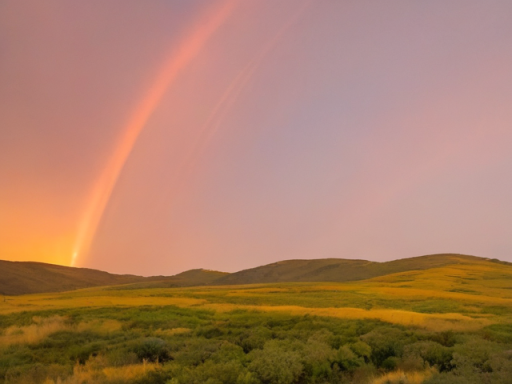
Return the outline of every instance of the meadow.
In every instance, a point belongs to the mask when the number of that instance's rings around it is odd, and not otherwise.
[[[283,283],[177,288],[140,288],[137,284],[84,289],[70,292],[6,297],[0,301],[0,383],[76,384],[81,383],[240,383],[363,383],[372,384],[395,383],[511,383],[512,371],[512,266],[488,262],[470,262],[435,268],[391,274],[357,282]]]

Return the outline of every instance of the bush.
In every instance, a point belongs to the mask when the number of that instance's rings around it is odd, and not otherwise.
[[[364,364],[364,360],[356,355],[348,345],[344,345],[338,349],[336,357],[336,361],[341,370],[352,371],[356,368]]]
[[[369,362],[372,354],[372,348],[366,343],[362,341],[356,341],[358,342],[349,345],[350,349],[358,356],[364,359],[364,362],[367,363]]]
[[[256,327],[241,333],[238,344],[242,347],[245,353],[248,353],[254,349],[262,349],[266,341],[272,337],[272,332],[270,329],[263,327]]]
[[[332,372],[331,364],[336,361],[336,351],[332,348],[320,338],[312,337],[308,341],[303,347],[302,355],[303,353],[304,372],[314,380],[318,378],[329,378]]]
[[[390,357],[401,357],[403,352],[404,344],[406,344],[407,340],[405,333],[396,328],[386,327],[378,327],[360,338],[372,348],[372,360],[376,366],[382,366],[383,362]]]
[[[297,380],[301,374],[303,369],[300,352],[290,350],[290,346],[283,341],[272,340],[267,342],[262,350],[255,350],[251,352],[250,357],[252,361],[249,366],[249,370],[255,373],[258,378],[264,383],[273,384],[290,384]]]
[[[135,344],[133,351],[137,356],[140,361],[146,360],[144,361],[157,362],[155,361],[163,362],[171,360],[171,356],[170,355],[165,341],[159,338],[149,337],[142,340]]]
[[[408,345],[405,349],[405,355],[409,357],[414,356],[418,356],[420,357],[431,366],[436,367],[441,372],[453,369],[452,362],[453,357],[452,353],[453,349],[444,346],[436,342],[430,341],[423,341]]]
[[[381,367],[389,371],[395,370],[397,368],[399,361],[400,360],[396,357],[392,356],[387,358],[382,362]]]

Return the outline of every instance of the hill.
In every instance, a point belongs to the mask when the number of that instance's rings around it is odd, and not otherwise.
[[[112,289],[136,289],[159,288],[166,288],[187,287],[209,285],[214,285],[217,280],[230,274],[229,273],[203,269],[192,269],[172,276],[166,277],[161,276],[148,278],[146,281],[129,284],[121,286],[112,287]]]
[[[167,288],[211,285],[234,285],[291,282],[343,282],[364,280],[407,271],[424,270],[458,264],[468,264],[482,262],[508,264],[497,260],[492,260],[471,256],[455,254],[437,254],[396,260],[387,262],[375,262],[363,260],[339,259],[286,260],[229,274],[222,272],[200,269],[189,270],[173,276],[160,276],[146,277],[131,275],[118,275],[93,269],[68,267],[36,262],[22,262],[0,261],[0,294],[9,295],[68,291],[77,289],[101,286],[112,286],[115,290],[154,288]]]
[[[131,283],[143,281],[144,277],[129,275],[117,275],[102,271],[84,268],[76,268],[37,262],[24,262],[0,261],[0,293],[6,295],[15,295],[32,293],[51,292],[58,292],[90,287]]]
[[[8,297],[0,301],[0,383],[106,383],[207,382],[212,376],[220,383],[235,383],[238,377],[254,383],[290,383],[309,382],[373,384],[392,383],[509,383],[512,376],[512,265],[494,260],[456,255],[434,255],[385,263],[339,260],[306,260],[278,263],[272,268],[282,268],[283,276],[299,278],[315,268],[341,263],[347,268],[376,268],[379,273],[400,269],[408,270],[363,280],[346,282],[302,282],[214,286],[206,288],[157,288],[157,284],[201,282],[220,273],[212,271],[192,270],[163,280],[66,292]],[[152,289],[133,289],[139,284],[148,284]],[[284,269],[299,262],[301,267]],[[297,377],[292,382],[290,371]]]
[[[295,282],[339,282],[363,280],[395,273],[417,270],[422,270],[455,264],[476,262],[489,259],[457,254],[436,254],[402,259],[386,262],[374,262],[363,260],[337,259],[292,260],[282,261],[258,267],[241,271],[224,276],[214,282],[215,285],[232,285],[262,283]]]
[[[133,275],[119,275],[97,270],[85,268],[76,268],[37,262],[17,262],[0,260],[0,294],[7,295],[19,295],[24,294],[69,291],[84,288],[103,286],[116,286],[130,284],[133,288],[152,287],[171,287],[188,286],[209,284],[226,273],[199,269],[186,271],[174,276],[163,276],[145,277]]]

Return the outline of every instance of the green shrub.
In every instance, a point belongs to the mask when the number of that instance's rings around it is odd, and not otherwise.
[[[390,357],[401,357],[403,352],[404,344],[408,342],[406,334],[402,331],[396,328],[386,327],[378,327],[360,338],[372,348],[372,360],[378,367],[382,366],[383,362]]]
[[[444,346],[434,341],[421,341],[409,345],[405,347],[405,354],[408,356],[418,356],[420,357],[431,366],[436,367],[441,372],[452,370],[453,349]]]
[[[349,345],[350,349],[358,356],[362,358],[363,358],[364,362],[367,363],[369,362],[372,354],[372,348],[366,343],[362,341],[358,341]]]
[[[133,348],[133,351],[137,356],[140,361],[163,362],[171,360],[171,357],[165,341],[159,338],[151,337],[143,339],[136,343]]]
[[[290,384],[297,380],[301,374],[303,369],[300,353],[291,349],[289,343],[275,340],[272,340],[267,342],[262,350],[253,350],[250,354],[251,362],[248,369],[253,372],[263,383],[274,384]]]
[[[243,349],[245,353],[248,353],[254,349],[262,349],[266,341],[272,338],[272,331],[265,327],[255,327],[245,331],[240,335],[238,343]]]
[[[364,364],[364,360],[360,357],[356,355],[353,351],[348,345],[344,345],[338,349],[336,356],[336,361],[341,370],[349,371],[353,371],[358,367]]]
[[[396,357],[395,356],[391,356],[387,358],[382,362],[381,367],[389,371],[395,370],[398,366],[400,360]]]

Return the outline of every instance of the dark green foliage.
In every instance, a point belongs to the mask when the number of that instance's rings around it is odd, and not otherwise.
[[[177,351],[172,354],[178,363],[185,366],[197,366],[203,363],[211,357],[216,352],[217,352],[223,343],[221,340],[211,340],[197,337],[195,338],[190,338],[184,341],[182,345],[178,347]]]
[[[410,337],[404,332],[396,328],[387,326],[385,327],[378,327],[360,338],[372,348],[372,360],[376,366],[382,367],[390,370],[396,367],[394,364],[395,359],[389,359],[392,358],[398,358],[402,356],[404,345],[409,342]]]
[[[433,341],[421,341],[405,346],[405,355],[412,357],[418,357],[430,366],[436,367],[441,372],[452,370],[453,349],[442,345]]]
[[[240,335],[238,343],[243,349],[246,354],[254,349],[262,349],[265,343],[268,339],[272,338],[272,331],[268,328],[259,326],[261,327],[250,328],[246,330]]]
[[[289,384],[296,382],[303,370],[303,366],[300,352],[296,350],[299,348],[292,343],[278,340],[269,340],[261,350],[253,350],[250,354],[250,359],[249,370],[254,373],[260,379],[262,383]]]
[[[428,380],[430,384],[453,383],[509,383],[512,376],[512,342],[505,338],[512,335],[512,328],[507,325],[493,325],[475,333],[432,332],[388,324],[372,320],[352,320],[310,316],[296,316],[279,313],[236,310],[228,313],[172,307],[147,307],[120,310],[114,308],[92,309],[85,308],[57,311],[37,312],[42,317],[59,315],[67,318],[68,330],[56,332],[35,344],[0,347],[0,383],[42,383],[46,378],[63,379],[73,374],[73,366],[77,364],[86,365],[97,360],[106,366],[118,367],[145,362],[159,362],[161,367],[130,383],[203,383],[216,384],[229,383],[242,384],[275,383],[303,384],[310,383],[367,383],[373,376],[397,369],[412,371],[435,367],[440,372]],[[99,319],[108,319],[120,321],[123,329],[110,332],[79,331],[72,327],[80,323]],[[0,315],[1,324],[9,325],[18,322],[28,325],[32,322],[28,314]],[[182,333],[165,332],[176,328],[187,329]]]
[[[508,350],[504,350],[502,346],[498,344],[484,340],[476,336],[468,336],[464,342],[454,346],[453,358],[451,362],[453,368],[435,376],[425,383],[432,384],[465,383],[476,384],[478,383],[507,384],[511,382],[512,372],[512,353]]]
[[[154,337],[149,337],[137,341],[133,347],[133,351],[137,356],[140,361],[159,362],[164,362],[168,361],[172,359],[169,352],[167,344],[164,340]]]
[[[360,341],[356,341],[358,342],[349,345],[350,349],[359,357],[362,358],[365,363],[367,363],[370,361],[372,354],[372,349],[369,345],[364,342]]]
[[[364,359],[356,354],[348,345],[344,345],[339,348],[336,354],[336,362],[341,370],[348,371],[352,371],[361,366],[365,364]]]
[[[434,341],[446,347],[451,347],[455,345],[456,343],[456,336],[454,332],[452,331],[445,331],[443,332],[435,333],[430,336],[430,340]]]
[[[208,326],[206,327],[200,327],[196,332],[197,336],[204,337],[208,339],[212,338],[216,338],[221,336],[225,333],[217,326]]]

